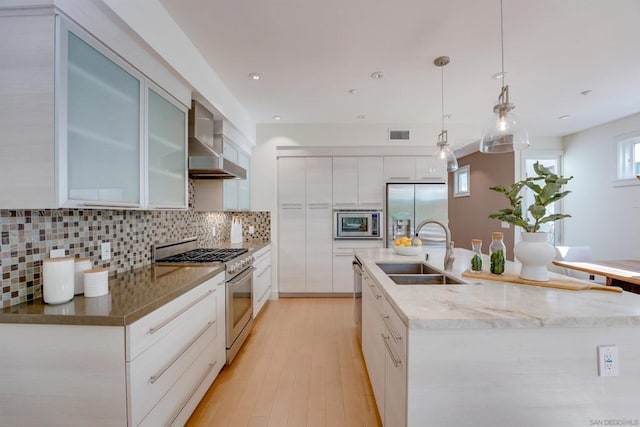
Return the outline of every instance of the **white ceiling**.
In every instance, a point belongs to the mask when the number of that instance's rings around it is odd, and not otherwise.
[[[430,124],[439,123],[441,115],[441,73],[432,60],[441,55],[448,55],[452,62],[444,68],[445,90],[445,114],[451,114],[445,125],[480,127],[489,118],[500,89],[500,82],[491,78],[500,68],[500,25],[499,0],[159,0],[257,123],[275,123],[273,115],[282,116],[280,123],[357,123]],[[504,0],[505,69],[515,111],[531,136],[563,136],[640,111],[640,0]],[[381,70],[385,77],[374,81],[369,74]],[[251,73],[261,73],[262,79],[254,82],[247,76]],[[355,96],[347,92],[352,88],[359,90]],[[558,120],[560,115],[571,115],[567,120]],[[584,90],[592,90],[591,95],[580,95]]]

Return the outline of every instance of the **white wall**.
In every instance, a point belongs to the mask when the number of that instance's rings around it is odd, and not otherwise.
[[[615,137],[634,131],[640,130],[640,113],[632,116],[602,125],[564,138],[564,175],[574,175],[574,179],[566,187],[573,192],[565,198],[565,211],[573,216],[564,220],[566,245],[591,245],[594,259],[640,259],[640,186],[616,187],[612,184],[615,174],[616,148]]]

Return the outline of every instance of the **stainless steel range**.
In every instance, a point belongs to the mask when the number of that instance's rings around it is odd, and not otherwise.
[[[254,267],[252,267],[253,259],[246,248],[197,248],[197,238],[190,238],[183,241],[154,246],[154,263],[161,265],[203,265],[224,264],[225,268],[226,290],[226,332],[227,364],[231,364],[253,327],[252,282]]]

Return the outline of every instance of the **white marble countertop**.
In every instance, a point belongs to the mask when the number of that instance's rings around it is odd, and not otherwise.
[[[429,256],[427,263],[442,270],[445,248],[424,248],[419,256],[397,256],[391,248],[380,249],[356,249],[355,254],[361,261],[365,270],[380,286],[387,298],[410,329],[449,328],[503,328],[640,326],[640,295],[627,292],[619,293],[590,290],[581,291],[563,290],[501,282],[486,281],[460,276],[468,268],[472,252],[458,247],[454,250],[455,260],[451,274],[468,283],[464,285],[396,285],[375,263],[384,261],[405,262],[423,262],[426,252]],[[506,272],[519,273],[519,264],[507,261]],[[488,258],[485,254],[483,263],[486,270],[489,263]]]

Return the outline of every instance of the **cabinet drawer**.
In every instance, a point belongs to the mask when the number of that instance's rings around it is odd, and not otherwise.
[[[210,320],[195,332],[195,338],[185,338],[181,335],[172,339],[163,339],[150,348],[133,361],[127,364],[128,375],[129,379],[128,396],[130,412],[130,419],[133,425],[137,425],[184,374],[189,375],[188,371],[195,360],[205,347],[216,341],[217,329],[215,320]],[[180,402],[184,402],[189,399],[176,398]],[[181,328],[183,332],[190,331],[194,328],[185,329]],[[216,301],[206,301],[214,306]],[[215,352],[211,351],[211,357],[215,357]]]
[[[271,260],[269,259],[271,258],[270,245],[268,245],[257,251],[252,254],[254,258],[254,267],[256,262],[257,263],[258,263],[266,259],[268,259],[270,264]]]
[[[166,336],[182,332],[185,319],[183,315],[195,307],[208,305],[213,310],[209,319],[215,319],[215,305],[205,304],[204,299],[216,292],[216,286],[219,282],[224,280],[224,273],[221,274],[209,280],[135,322],[126,328],[126,361],[132,361],[146,349]]]
[[[383,308],[380,314],[384,325],[384,334],[390,337],[388,341],[391,348],[396,356],[400,358],[403,364],[406,363],[407,333],[407,328],[395,311],[386,298],[383,298]]]
[[[203,381],[209,382],[207,388],[225,363],[224,352],[221,359],[219,352],[215,352],[216,340],[209,342],[203,350],[198,354],[193,362],[186,371],[164,395],[157,404],[138,425],[152,427],[174,425],[183,425],[190,414],[182,414],[183,409],[192,397]]]

